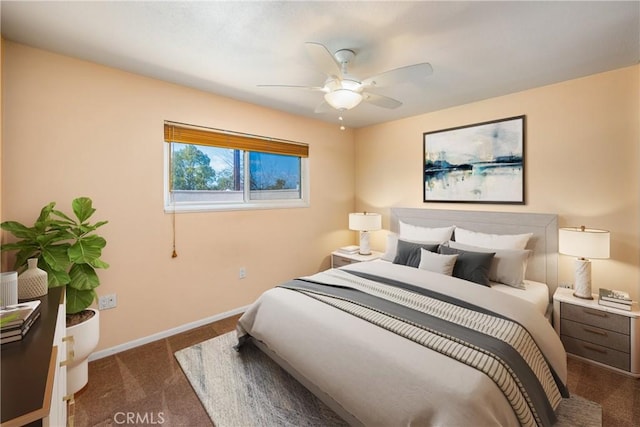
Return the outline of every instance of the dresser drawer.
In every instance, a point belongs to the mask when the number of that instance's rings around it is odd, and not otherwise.
[[[563,335],[561,335],[561,340],[564,345],[567,352],[579,356],[602,363],[617,368],[627,371],[630,371],[630,354],[611,349],[603,346],[587,342]]]
[[[606,347],[626,353],[630,353],[630,336],[597,327],[576,322],[566,319],[561,319],[561,334],[588,342]]]
[[[630,319],[628,317],[599,310],[565,303],[561,303],[560,315],[562,319],[566,319],[585,324],[594,326],[627,335],[630,335]]]
[[[337,268],[354,263],[359,262],[348,258],[342,257],[338,255],[332,255],[332,264],[333,268]]]

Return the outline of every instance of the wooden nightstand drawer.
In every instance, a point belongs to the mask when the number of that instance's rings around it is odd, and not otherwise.
[[[340,251],[334,251],[331,255],[331,268],[337,268],[360,262],[364,262],[371,261],[378,259],[382,257],[383,253],[375,251],[371,251],[371,254],[367,255],[362,255],[358,253],[348,254],[341,253]]]
[[[560,315],[562,319],[566,319],[585,324],[594,326],[627,335],[630,335],[630,321],[628,317],[611,313],[604,311],[575,305],[566,303],[561,303]]]
[[[611,349],[603,346],[583,341],[563,335],[560,336],[567,352],[602,363],[617,368],[627,371],[630,371],[630,354]]]
[[[332,255],[332,263],[334,268],[338,268],[347,265],[358,262],[358,261],[337,255]]]
[[[580,340],[599,345],[612,349],[626,353],[630,353],[630,343],[629,336],[624,334],[619,333],[589,325],[572,321],[567,319],[561,319],[561,330],[563,335],[575,338]]]
[[[635,301],[631,310],[624,311],[599,304],[597,296],[591,300],[574,297],[572,289],[558,288],[554,293],[554,317],[553,324],[568,354],[636,377],[640,377],[640,311]]]

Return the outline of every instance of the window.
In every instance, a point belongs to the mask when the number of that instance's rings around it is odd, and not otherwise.
[[[308,206],[308,145],[181,124],[165,122],[164,133],[166,144],[165,177],[165,211],[191,211],[304,207]]]

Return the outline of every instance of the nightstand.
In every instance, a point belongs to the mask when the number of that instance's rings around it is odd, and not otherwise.
[[[370,255],[351,254],[347,254],[339,251],[335,251],[331,253],[331,267],[336,268],[355,263],[361,262],[370,261],[381,258],[384,253],[376,251],[371,251]]]
[[[632,311],[621,310],[600,305],[595,294],[593,301],[574,297],[572,289],[558,288],[553,296],[554,312],[554,326],[561,339],[567,353],[577,358],[595,363],[635,377],[640,377],[640,311],[636,301],[632,307]]]

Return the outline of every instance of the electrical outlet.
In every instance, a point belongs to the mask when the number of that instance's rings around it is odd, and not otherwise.
[[[109,309],[114,308],[117,306],[117,298],[116,294],[111,294],[99,297],[98,302],[98,309],[101,310]]]
[[[247,273],[247,272],[245,267],[241,267],[239,270],[239,279],[244,279],[246,277]]]

